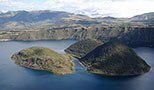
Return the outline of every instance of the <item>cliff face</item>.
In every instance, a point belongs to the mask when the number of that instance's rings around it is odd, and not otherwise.
[[[78,57],[82,57],[86,55],[86,54],[90,52],[98,46],[102,44],[102,43],[96,40],[92,39],[84,39],[86,40],[82,40],[77,42],[70,46],[66,49],[65,48],[65,52],[76,56]]]
[[[74,72],[74,63],[73,65],[71,56],[59,54],[58,53],[47,48],[39,47],[33,47],[31,48],[25,49],[20,51],[20,52],[13,54],[11,58],[14,60],[15,64],[33,69],[42,70],[46,70],[51,72],[55,74],[68,74]]]
[[[104,43],[109,41],[112,40],[119,40],[124,43],[131,46],[143,46],[154,47],[154,35],[153,37],[154,32],[154,28],[152,27],[115,27],[110,27],[96,26],[92,27],[92,26],[87,28],[85,27],[78,27],[78,29],[74,28],[75,27],[68,28],[64,28],[64,27],[60,29],[46,30],[33,31],[19,32],[12,32],[0,33],[0,39],[23,40],[35,40],[52,39],[58,39],[56,40],[63,39],[78,39],[78,40],[90,38],[88,39],[95,39],[100,41]]]
[[[146,47],[154,47],[154,28],[135,28],[134,30],[130,31],[129,32],[124,34],[119,37],[119,40],[124,43],[130,46],[136,47],[140,46],[141,48],[141,46]]]
[[[103,75],[120,76],[138,75],[139,75],[147,72],[151,70],[151,67],[142,59],[131,49],[129,48],[125,45],[121,43],[116,41],[111,41],[113,42],[109,42],[97,47],[96,49],[95,49],[89,53],[84,57],[80,59],[80,62],[85,66],[87,71],[94,73],[103,74]]]

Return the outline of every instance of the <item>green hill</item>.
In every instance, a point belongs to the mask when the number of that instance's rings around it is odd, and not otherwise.
[[[77,42],[70,46],[66,49],[65,48],[65,52],[76,56],[78,57],[82,57],[86,55],[88,53],[94,49],[98,46],[102,44],[102,43],[96,40],[92,39],[84,39],[86,40],[82,40]]]
[[[87,71],[94,73],[106,75],[115,76],[124,76],[135,75],[139,75],[147,72],[151,70],[151,67],[142,59],[131,49],[129,48],[125,45],[117,41],[112,41],[107,43],[106,43],[100,46],[99,46],[95,49],[89,53],[84,57],[80,59],[80,62],[85,66]]]
[[[74,72],[74,63],[73,65],[71,56],[65,55],[60,54],[54,51],[47,48],[39,47],[32,47],[30,48],[21,50],[20,52],[13,54],[11,58],[14,60],[15,64],[33,69],[40,70],[46,70],[51,72],[55,74],[66,74]]]

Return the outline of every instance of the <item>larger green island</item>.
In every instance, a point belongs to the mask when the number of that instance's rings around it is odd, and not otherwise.
[[[138,75],[143,74],[150,71],[151,69],[151,67],[141,58],[131,49],[122,43],[118,41],[113,41],[106,43],[97,47],[92,51],[85,56],[80,59],[80,62],[85,66],[87,71],[94,73],[106,75],[111,76],[123,76]]]
[[[71,56],[63,54],[60,54],[54,51],[47,48],[39,47],[32,47],[30,48],[21,50],[20,52],[13,54],[11,58],[14,60],[15,64],[19,64],[18,65],[33,69],[40,70],[46,70],[51,72],[55,74],[69,74],[73,72],[74,72],[74,63],[72,62],[73,60]]]
[[[118,41],[112,41],[102,44],[97,41],[98,40],[84,39],[86,40],[82,40],[75,43],[66,49],[64,50],[69,54],[74,55],[78,57],[79,59],[80,64],[82,64],[85,68],[86,66],[86,71],[93,73],[105,75],[110,76],[123,76],[138,75],[143,74],[150,71],[151,69],[151,67],[141,58],[130,48],[124,44]]]

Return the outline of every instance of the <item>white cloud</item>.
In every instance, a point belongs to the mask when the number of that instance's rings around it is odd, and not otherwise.
[[[28,2],[25,2],[21,0],[0,0],[0,11],[9,10],[42,10],[46,9],[55,10],[65,11],[75,13],[83,13],[89,15],[89,16],[93,14],[100,14],[106,16],[124,17],[131,17],[135,15],[144,13],[149,12],[154,12],[154,0],[43,0],[45,1],[41,3],[39,2],[32,2],[29,0],[26,1]]]

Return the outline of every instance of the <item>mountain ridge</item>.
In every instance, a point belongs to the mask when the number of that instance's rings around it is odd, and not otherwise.
[[[14,24],[16,21],[17,25],[21,25],[20,24],[24,26],[24,28],[27,28],[29,26],[34,27],[39,23],[43,25],[50,25],[73,24],[79,24],[83,25],[83,24],[87,25],[92,24],[103,24],[101,25],[113,24],[122,25],[123,23],[124,22],[128,24],[131,23],[135,24],[136,22],[142,24],[140,25],[148,23],[153,23],[154,17],[154,12],[147,13],[139,15],[133,16],[135,17],[127,18],[117,18],[109,16],[105,17],[97,17],[93,18],[85,15],[80,14],[76,14],[63,11],[53,11],[47,10],[29,11],[22,10],[18,11],[10,11],[3,13],[0,14],[0,27],[5,29],[5,28],[7,24],[10,25],[9,23]],[[10,28],[14,28],[16,27],[15,25]]]
[[[78,39],[78,40],[90,38],[88,39],[96,39],[104,43],[109,41],[112,40],[119,40],[123,42],[128,45],[145,46],[147,46],[154,47],[154,41],[153,36],[154,30],[153,32],[154,27],[153,20],[153,13],[148,14],[151,18],[145,21],[144,18],[138,19],[137,17],[129,18],[116,18],[112,17],[100,18],[91,18],[87,16],[79,14],[74,14],[65,12],[55,11],[51,11],[45,10],[47,11],[42,10],[44,11],[33,11],[30,13],[26,11],[9,12],[4,14],[0,14],[0,37],[0,41],[11,40],[36,40],[57,39]],[[139,18],[142,17],[141,15]]]

